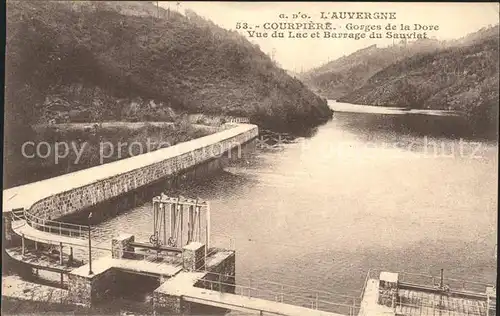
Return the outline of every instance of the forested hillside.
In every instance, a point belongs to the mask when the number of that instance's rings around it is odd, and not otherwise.
[[[365,85],[340,99],[341,101],[360,104],[409,107],[413,108],[458,110],[465,113],[476,132],[481,133],[496,130],[498,120],[499,80],[499,53],[498,26],[484,31],[481,36],[471,36],[460,42],[460,46],[446,49],[435,53],[421,54],[402,60],[387,67],[371,77]]]
[[[7,131],[50,120],[69,121],[124,120],[170,120],[172,111],[249,117],[251,121],[276,130],[298,130],[314,126],[332,117],[325,101],[318,97],[299,81],[291,77],[257,47],[235,32],[225,30],[191,12],[182,15],[175,11],[165,10],[147,2],[102,2],[70,1],[60,2],[30,1],[9,1],[7,5],[6,114]]]
[[[309,71],[299,77],[309,86],[315,90],[320,94],[330,99],[338,99],[343,96],[362,86],[373,75],[384,68],[395,62],[422,52],[433,52],[443,47],[443,43],[432,39],[423,39],[408,44],[396,43],[392,46],[380,48],[374,45],[359,50],[351,54],[332,61]]]
[[[325,101],[314,94],[298,80],[289,76],[256,46],[237,33],[225,30],[190,11],[183,14],[158,7],[149,2],[131,1],[101,2],[97,1],[7,1],[7,19],[5,97],[4,187],[10,187],[51,177],[127,157],[134,154],[116,150],[113,157],[103,162],[99,158],[100,142],[137,142],[145,146],[150,140],[174,144],[205,135],[206,131],[191,124],[203,121],[223,122],[226,116],[243,116],[267,129],[297,133],[308,132],[313,127],[329,119],[332,114]],[[25,142],[50,143],[52,157],[31,159],[21,154]],[[56,163],[54,159],[54,147],[59,142],[80,146],[87,145],[77,164],[74,155],[69,155]],[[119,128],[107,129],[98,124],[89,124],[90,130],[73,131],[51,126],[52,123],[99,122],[120,121]],[[147,125],[139,130],[127,128],[127,121],[164,121],[173,123],[167,129]],[[50,125],[41,132],[33,128],[34,124],[46,125]],[[201,117],[198,121],[192,123],[188,117]]]

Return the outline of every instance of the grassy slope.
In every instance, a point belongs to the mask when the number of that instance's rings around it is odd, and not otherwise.
[[[89,110],[93,119],[124,119],[122,99],[138,97],[154,100],[162,106],[182,111],[243,116],[250,117],[252,121],[276,130],[288,130],[308,128],[327,120],[332,115],[325,101],[315,95],[299,81],[288,76],[285,71],[279,68],[257,47],[235,32],[225,30],[191,12],[187,16],[159,9],[159,18],[151,16],[157,8],[148,2],[101,3],[41,2],[12,1],[7,4],[7,13],[6,110],[8,125],[31,124],[43,115],[46,95],[68,95],[75,85],[92,93],[90,98],[76,97],[71,100],[72,108]],[[100,102],[94,102],[96,89],[100,95],[105,95]]]

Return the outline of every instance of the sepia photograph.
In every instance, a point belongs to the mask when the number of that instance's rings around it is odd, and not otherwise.
[[[5,19],[3,178],[2,211],[2,315],[67,315],[386,316],[492,316],[497,314],[499,79],[499,2],[404,2],[158,1],[8,0],[4,3]]]

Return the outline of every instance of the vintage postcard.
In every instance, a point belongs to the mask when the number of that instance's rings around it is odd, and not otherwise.
[[[5,88],[4,92],[2,315],[124,315],[447,316],[487,316],[496,315],[498,171],[499,56],[499,3],[302,2],[78,1],[7,0],[6,7]]]

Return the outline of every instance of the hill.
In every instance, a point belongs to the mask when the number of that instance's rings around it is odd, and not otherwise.
[[[351,92],[365,84],[370,77],[384,68],[395,62],[422,52],[431,52],[439,50],[443,47],[443,43],[439,41],[431,39],[423,39],[408,43],[397,43],[391,46],[382,48],[374,45],[361,49],[351,54],[332,61],[314,69],[308,71],[300,76],[303,81],[318,93],[329,99],[337,99]]]
[[[172,109],[178,113],[203,113],[217,115],[246,116],[253,122],[270,129],[292,131],[310,128],[330,118],[332,113],[325,101],[314,94],[298,80],[291,77],[256,46],[237,33],[225,30],[191,12],[181,13],[160,8],[148,2],[104,2],[8,1],[7,6],[7,45],[5,105],[7,131],[21,130],[32,124],[51,121],[140,120],[171,120]]]
[[[481,30],[480,35],[476,33],[460,41],[458,46],[432,53],[420,54],[397,62],[385,68],[374,75],[361,87],[341,98],[340,101],[361,104],[388,106],[407,106],[412,108],[457,110],[465,113],[475,132],[480,133],[493,133],[496,129],[498,117],[499,83],[499,55],[498,25],[497,27]]]
[[[490,38],[496,36],[498,37],[498,25],[494,26],[490,25],[488,27],[484,27],[461,38],[452,40],[446,42],[446,47],[452,47],[467,46],[472,45],[485,39]]]

